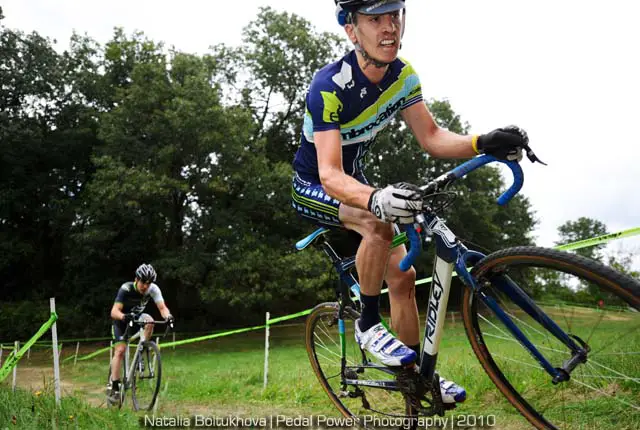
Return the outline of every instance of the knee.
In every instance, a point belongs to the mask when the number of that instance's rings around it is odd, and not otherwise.
[[[123,343],[119,344],[114,348],[114,357],[121,358],[124,356],[124,353],[126,345]]]
[[[372,216],[363,223],[363,239],[389,247],[393,240],[394,234],[393,225],[383,222]]]
[[[140,315],[140,320],[150,323],[153,323],[154,319],[148,314],[144,313]],[[152,330],[153,328],[153,324],[146,324],[142,327],[146,330],[144,331]]]

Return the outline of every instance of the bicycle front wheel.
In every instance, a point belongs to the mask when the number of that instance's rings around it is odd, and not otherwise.
[[[590,259],[562,251],[533,247],[518,247],[496,252],[484,258],[473,267],[472,274],[480,287],[480,292],[465,289],[462,307],[465,329],[473,350],[488,376],[507,399],[531,424],[540,429],[563,429],[640,428],[640,296],[640,282]],[[487,305],[487,300],[493,299],[532,343],[556,369],[562,368],[572,355],[568,347],[519,306],[523,301],[513,294],[514,286],[533,298],[542,311],[578,344],[582,344],[588,351],[586,362],[577,365],[567,381],[554,383],[551,376]],[[484,387],[481,380],[476,382],[479,400],[498,408],[489,387]]]
[[[343,416],[357,418],[360,424],[369,427],[395,427],[411,425],[412,411],[399,391],[388,390],[379,387],[346,385],[343,382],[344,378],[362,381],[378,381],[389,382],[395,380],[395,376],[387,367],[370,363],[354,340],[354,324],[360,313],[348,307],[344,312],[344,333],[341,338],[339,327],[339,303],[324,303],[315,307],[306,322],[306,347],[313,370],[327,395]],[[343,370],[342,363],[343,359],[346,365]],[[369,364],[364,364],[366,359]]]
[[[132,397],[135,410],[151,410],[155,404],[160,387],[161,379],[161,361],[159,349],[154,341],[144,341],[142,347],[136,361],[132,381]]]

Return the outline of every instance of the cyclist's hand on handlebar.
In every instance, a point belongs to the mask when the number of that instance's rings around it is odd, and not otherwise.
[[[135,320],[136,318],[135,314],[133,313],[126,313],[128,314],[124,314],[124,316],[123,320],[125,323],[129,323]]]
[[[174,326],[173,325],[175,321],[175,318],[170,314],[165,318],[165,320],[170,326]]]
[[[511,125],[506,127],[496,129],[486,134],[481,135],[477,137],[476,146],[477,152],[492,155],[499,159],[519,162],[522,158],[522,148],[528,148],[529,139],[526,132],[522,129],[516,126]]]
[[[413,223],[415,214],[421,211],[423,206],[422,193],[419,187],[408,183],[400,182],[381,189],[376,189],[372,194],[368,203],[368,208],[376,217],[385,222],[394,222],[402,224],[409,224]]]

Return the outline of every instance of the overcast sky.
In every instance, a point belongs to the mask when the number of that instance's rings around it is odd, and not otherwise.
[[[532,148],[548,166],[524,162],[525,184],[522,191],[530,200],[540,222],[535,232],[539,245],[551,246],[557,238],[557,226],[584,215],[604,222],[611,232],[640,226],[640,135],[637,130],[640,119],[640,26],[638,22],[640,3],[632,0],[543,0],[531,1],[495,0],[407,0],[407,25],[401,55],[411,62],[421,77],[425,97],[449,99],[455,111],[471,124],[473,133],[482,133],[512,123],[523,127],[529,134]],[[99,1],[65,0],[4,0],[2,4],[5,16],[5,26],[57,39],[57,49],[65,49],[73,30],[87,34],[102,43],[110,39],[114,26],[122,26],[128,34],[139,29],[152,39],[191,53],[205,53],[212,44],[239,44],[242,29],[256,14],[260,5],[298,14],[312,22],[317,30],[344,33],[335,21],[333,0],[263,0],[207,1],[123,0]],[[640,239],[620,241],[626,249],[640,248]]]

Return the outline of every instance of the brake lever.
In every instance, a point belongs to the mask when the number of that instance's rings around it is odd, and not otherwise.
[[[538,162],[546,166],[547,164],[538,158],[531,148],[530,149],[529,145],[525,145],[524,148],[526,152],[527,158],[533,163]]]

